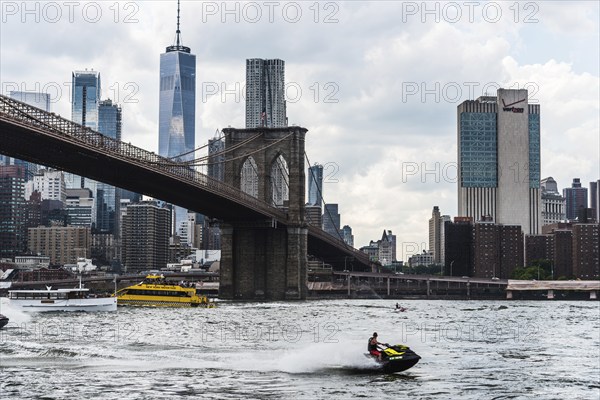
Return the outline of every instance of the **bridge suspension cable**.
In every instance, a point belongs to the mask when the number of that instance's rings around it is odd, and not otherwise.
[[[210,145],[210,143],[206,143],[206,144],[196,148],[192,150],[175,156],[169,157],[166,158],[172,159],[176,159],[187,155],[193,153],[206,147]],[[222,141],[225,137],[225,135],[222,136],[218,138],[218,141]],[[219,132],[218,128],[216,132]]]
[[[221,163],[228,162],[244,158],[262,151],[279,143],[287,139],[295,133],[293,132],[274,142],[262,147],[258,149],[242,155],[229,159],[223,161],[200,163],[189,164],[189,166],[199,166],[219,164]],[[217,155],[215,152],[212,156]],[[254,140],[254,137],[250,139]]]

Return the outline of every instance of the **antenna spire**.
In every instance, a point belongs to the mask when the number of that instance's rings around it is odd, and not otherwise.
[[[170,52],[177,51],[181,52],[190,53],[191,49],[188,47],[182,45],[180,25],[180,0],[177,0],[177,21],[176,40],[176,44],[174,45],[169,46],[166,48],[166,52]]]
[[[180,45],[180,32],[181,34],[180,27],[180,0],[178,0],[177,3],[177,25],[176,36],[177,34],[176,43],[177,47],[181,46]]]

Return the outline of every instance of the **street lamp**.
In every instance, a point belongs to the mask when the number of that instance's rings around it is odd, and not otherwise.
[[[452,269],[452,265],[453,267],[454,260],[452,260],[450,264],[450,276],[453,276]]]
[[[344,259],[345,271],[349,271],[347,269],[347,259],[351,259],[352,261],[353,257],[349,256],[344,256]],[[352,273],[353,271],[353,264],[351,263]]]

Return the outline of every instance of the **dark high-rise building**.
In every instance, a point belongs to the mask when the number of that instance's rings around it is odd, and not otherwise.
[[[323,215],[323,230],[333,236],[339,239],[340,237],[340,215],[338,212],[338,204],[325,204]]]
[[[158,206],[157,202],[149,201],[140,203],[128,205],[123,216],[122,239],[122,261],[127,272],[136,272],[147,270],[158,270],[165,267],[168,261],[169,242],[171,222],[171,213],[170,209]]]
[[[483,96],[475,100],[466,101],[458,106],[458,215],[471,217],[476,221],[489,214],[495,223],[510,225],[520,225],[526,234],[537,234],[541,228],[540,165],[540,105],[528,104],[528,90],[499,89],[496,96]]]
[[[583,224],[577,224],[573,225],[573,275],[578,278],[583,279],[600,279],[600,224],[594,223],[585,223]]]
[[[595,182],[590,182],[590,206],[594,211],[594,216],[597,222],[600,222],[600,179]]]
[[[496,277],[506,279],[510,277],[515,268],[523,267],[524,257],[524,242],[523,233],[520,226],[516,225],[508,225],[496,224],[489,222],[480,222],[475,224],[474,229],[474,277],[491,278]]]
[[[501,260],[500,267],[501,273],[500,277],[506,279],[510,278],[513,272],[516,268],[520,268],[524,266],[524,236],[520,226],[516,225],[502,225],[499,227],[500,231],[500,252]]]
[[[500,277],[500,242],[499,231],[494,223],[480,223],[474,224],[474,276],[487,278]]]
[[[319,164],[316,164],[308,168],[308,204],[316,206],[322,209],[323,199],[323,166]]]
[[[26,238],[25,197],[25,192],[26,170],[21,166],[14,165],[12,166],[0,166],[0,258],[12,258],[16,255],[22,254],[26,250],[27,236]]]
[[[42,221],[41,204],[42,204],[41,193],[37,191],[34,191],[26,202],[25,208],[25,212],[26,228],[36,227],[42,225]]]
[[[473,228],[472,219],[468,217],[455,217],[454,222],[448,221],[444,223],[445,268],[444,275],[453,276],[473,276]]]
[[[553,274],[555,278],[566,277],[573,277],[573,236],[571,230],[563,229],[553,231],[554,244],[553,251],[554,256],[553,261]]]
[[[287,123],[285,95],[285,61],[278,59],[246,59],[246,128],[267,127],[271,128],[286,127]]]
[[[566,218],[571,221],[577,220],[578,215],[578,210],[581,208],[587,208],[587,188],[582,187],[581,183],[579,178],[574,178],[572,184],[571,188],[567,188],[563,189],[563,195],[566,200]]]
[[[526,259],[525,266],[532,266],[536,261],[543,260],[548,260],[552,262],[554,258],[554,235],[525,235],[525,250]]]

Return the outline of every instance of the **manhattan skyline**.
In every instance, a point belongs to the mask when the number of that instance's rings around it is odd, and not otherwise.
[[[469,23],[466,8],[460,21],[454,23],[442,15],[438,24],[431,15],[411,14],[399,3],[340,2],[316,15],[311,3],[299,3],[303,17],[294,23],[282,17],[283,2],[269,23],[267,8],[258,22],[251,22],[240,4],[239,23],[230,15],[212,14],[199,3],[184,1],[182,5],[182,42],[197,54],[196,147],[207,143],[217,129],[245,126],[245,100],[241,95],[247,58],[277,58],[285,61],[288,90],[287,112],[290,124],[308,128],[306,150],[311,162],[324,164],[324,201],[338,204],[343,224],[352,226],[357,248],[380,236],[381,229],[392,229],[398,238],[398,258],[407,261],[400,244],[408,242],[423,243],[427,241],[427,221],[434,205],[438,205],[442,214],[456,215],[456,106],[465,100],[473,99],[499,88],[529,88],[529,103],[541,104],[541,177],[554,176],[560,190],[570,186],[573,178],[580,178],[584,187],[600,176],[598,98],[599,84],[598,47],[598,4],[587,2],[536,3],[535,22],[525,21],[532,11],[521,9],[518,17],[508,3],[502,6],[502,18],[495,22],[481,16],[482,7],[474,9],[475,21]],[[41,90],[46,86],[52,97],[51,111],[69,117],[71,105],[68,83],[72,70],[94,69],[102,74],[103,98],[110,98],[123,107],[123,141],[157,152],[159,72],[158,56],[174,37],[176,2],[120,3],[119,23],[108,4],[102,6],[102,18],[93,24],[83,18],[80,7],[70,23],[65,9],[61,20],[53,23],[28,16],[4,14],[0,38],[3,56],[0,61],[2,94],[15,90]],[[229,94],[212,94],[217,89],[227,88]],[[60,46],[55,43],[56,34],[63,38]],[[126,16],[139,22],[125,23]],[[63,90],[58,96],[56,86]]]

